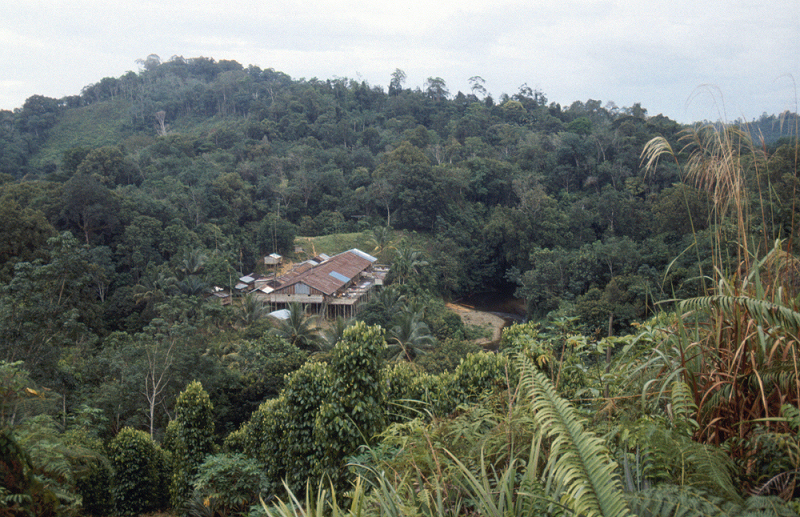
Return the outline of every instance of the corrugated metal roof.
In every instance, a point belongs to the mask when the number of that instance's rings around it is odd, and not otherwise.
[[[339,254],[309,270],[302,273],[280,286],[279,291],[300,281],[327,295],[332,295],[360,273],[368,268],[376,259],[361,251],[353,249]],[[330,274],[337,273],[337,275]]]
[[[377,258],[370,255],[360,250],[354,248],[354,249],[349,250],[349,251],[358,255],[367,260],[371,263],[377,261]]]

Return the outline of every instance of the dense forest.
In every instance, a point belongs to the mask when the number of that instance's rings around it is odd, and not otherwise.
[[[177,515],[300,515],[307,511],[381,515],[793,515],[800,460],[800,381],[798,374],[800,267],[797,260],[798,115],[787,112],[758,120],[682,125],[635,103],[631,108],[591,99],[562,106],[524,84],[513,94],[490,97],[480,76],[471,78],[471,92],[450,92],[442,78],[430,77],[422,89],[407,89],[402,69],[391,73],[388,89],[345,78],[296,80],[280,72],[220,59],[147,56],[138,71],[86,86],[79,95],[56,99],[33,95],[18,110],[0,112],[0,479],[0,515],[132,515],[166,509]],[[386,284],[353,320],[331,319],[294,305],[285,321],[266,317],[272,308],[236,292],[240,276],[267,272],[263,258],[274,252],[296,262],[356,246],[390,267]],[[445,302],[491,294],[524,301],[527,322],[514,325],[486,352],[477,345],[485,330],[464,324]],[[217,290],[235,295],[226,306],[211,294]]]

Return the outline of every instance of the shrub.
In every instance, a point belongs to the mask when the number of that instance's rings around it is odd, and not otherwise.
[[[477,354],[471,354],[463,359],[452,375],[442,374],[442,392],[436,399],[434,408],[437,414],[446,415],[454,411],[458,405],[476,402],[488,393],[501,391],[507,388],[510,382],[513,386],[517,381],[507,378],[509,367],[508,358],[501,354],[481,352]]]
[[[384,388],[382,384],[382,357],[386,348],[381,326],[368,326],[361,321],[344,330],[343,336],[334,349],[330,366],[332,383],[329,397],[319,410],[314,435],[324,448],[328,466],[335,469],[362,444],[368,442],[385,427],[384,405],[385,401]]]
[[[159,489],[165,484],[160,466],[164,460],[162,451],[146,432],[125,427],[109,444],[109,460],[113,470],[111,491],[117,513],[121,515],[136,515],[158,509],[163,503]]]
[[[112,476],[112,471],[103,461],[97,461],[88,467],[87,473],[76,481],[77,488],[82,500],[82,509],[86,515],[98,516],[109,515],[112,511],[114,506],[113,501],[110,483]]]
[[[191,492],[191,481],[195,475],[199,466],[207,456],[213,452],[214,440],[213,406],[201,383],[194,381],[180,394],[176,402],[176,416],[175,423],[168,426],[168,437],[164,440],[170,444],[172,456],[172,477],[170,485],[170,498],[173,508],[179,508],[183,506]]]
[[[246,513],[252,504],[257,504],[259,493],[267,486],[268,481],[259,463],[240,454],[216,454],[208,457],[198,468],[197,474],[194,479],[194,493],[207,505],[223,515],[240,514]]]

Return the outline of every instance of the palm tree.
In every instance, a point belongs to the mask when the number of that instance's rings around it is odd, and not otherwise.
[[[315,350],[319,348],[320,342],[319,327],[316,323],[316,317],[307,315],[307,307],[297,302],[289,303],[289,318],[280,321],[277,327],[272,330],[274,334],[284,339],[291,344],[299,348]]]
[[[405,306],[405,297],[402,295],[395,289],[391,287],[386,287],[381,290],[373,302],[381,307],[383,313],[390,316],[395,314]]]
[[[190,250],[185,250],[178,270],[184,277],[192,275],[196,275],[200,273],[208,260],[208,256],[198,249],[194,249]]]
[[[249,326],[268,314],[269,310],[265,303],[257,298],[253,293],[248,293],[244,298],[239,309],[239,319],[245,326]]]
[[[409,244],[405,243],[406,244],[397,249],[395,259],[392,264],[390,271],[390,275],[392,279],[398,281],[402,286],[414,275],[419,274],[421,268],[430,264],[423,257],[422,252],[412,248]]]
[[[158,272],[151,270],[141,278],[138,284],[134,288],[134,299],[136,303],[140,303],[145,302],[149,308],[166,299],[167,294],[174,285],[176,279],[167,275],[164,271],[159,270]]]
[[[404,310],[395,318],[396,324],[389,330],[387,344],[394,360],[404,358],[410,362],[418,356],[426,353],[432,349],[436,341],[429,328],[422,318],[422,313],[411,310]]]
[[[326,348],[333,348],[342,338],[344,330],[354,323],[352,319],[348,319],[338,316],[331,326],[322,332],[321,340]]]
[[[371,230],[368,235],[369,243],[374,246],[372,252],[377,254],[379,258],[383,259],[383,255],[385,251],[392,248],[391,237],[392,239],[392,231],[389,227],[385,226],[383,227],[376,227]]]
[[[183,294],[189,296],[199,296],[208,292],[209,288],[208,284],[198,277],[193,275],[189,275],[184,279],[174,284],[174,289],[177,294]]]

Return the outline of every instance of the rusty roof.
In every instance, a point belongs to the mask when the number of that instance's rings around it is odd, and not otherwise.
[[[304,271],[281,286],[277,291],[297,283],[301,282],[329,296],[333,294],[348,283],[360,273],[368,268],[377,259],[359,250],[353,249],[339,254],[308,270]]]

